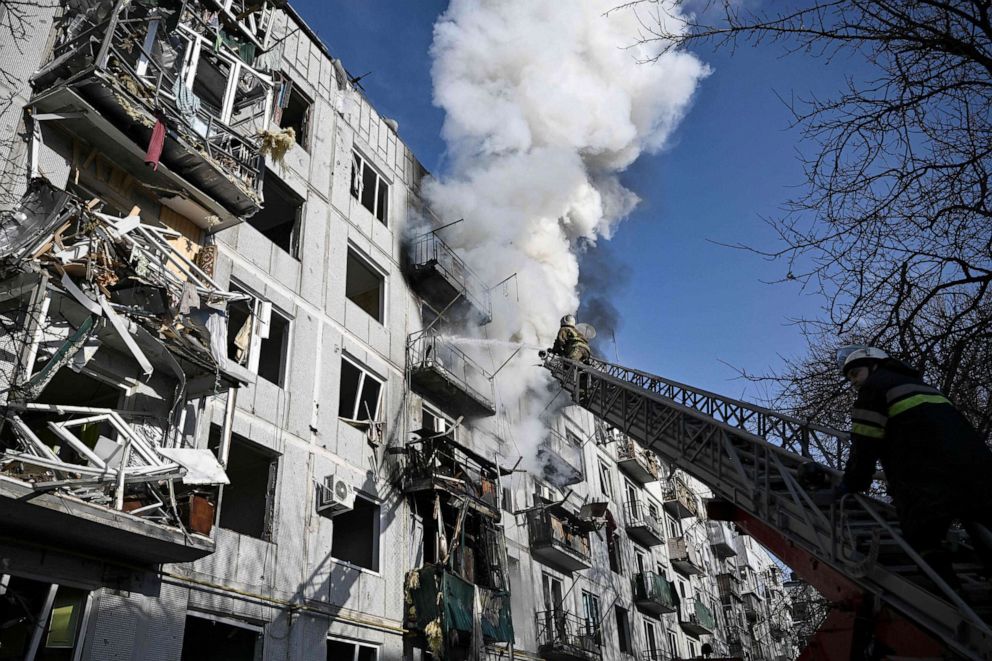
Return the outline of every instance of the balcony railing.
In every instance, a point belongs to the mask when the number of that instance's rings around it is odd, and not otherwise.
[[[710,546],[716,556],[721,559],[726,559],[736,555],[736,550],[734,546],[732,536],[729,531],[727,524],[716,521],[707,521],[707,533]]]
[[[166,33],[166,14],[141,3],[118,0],[107,19],[98,23],[81,14],[69,14],[68,28],[53,51],[52,59],[32,77],[33,103],[39,111],[53,112],[73,109],[57,121],[68,131],[101,148],[113,159],[126,158],[125,169],[148,181],[164,174],[142,166],[142,156],[158,120],[169,128],[162,143],[161,164],[194,186],[198,203],[214,197],[233,216],[252,215],[261,205],[264,158],[261,152],[261,133],[268,130],[273,108],[273,79],[255,59],[258,46],[234,23],[220,28],[205,23],[196,2],[159,3],[180,13],[178,27]],[[121,136],[136,144],[123,150],[114,144]]]
[[[637,542],[646,546],[654,546],[664,543],[663,527],[659,519],[651,513],[649,508],[639,501],[624,502],[624,516],[626,528],[628,535]]]
[[[494,392],[490,374],[450,339],[434,332],[412,334],[408,340],[407,357],[408,366],[411,372],[411,383],[416,390],[433,401],[445,402],[449,409],[463,415],[486,416],[495,415]]]
[[[563,487],[581,482],[584,478],[582,456],[582,448],[550,429],[548,434],[542,440],[538,447],[538,458],[542,464],[542,469],[545,479],[553,484]]]
[[[411,278],[420,294],[440,311],[455,301],[452,307],[464,310],[466,306],[471,309],[476,323],[488,323],[492,317],[490,292],[478,275],[444,242],[433,231],[414,239],[409,248],[410,272]]]
[[[687,542],[685,538],[669,538],[668,545],[669,559],[674,569],[685,575],[692,575],[704,573],[703,563],[697,551]]]
[[[632,584],[635,604],[641,609],[654,615],[675,612],[677,608],[674,586],[664,576],[652,571],[639,573],[634,576]]]
[[[635,442],[624,435],[620,440],[617,447],[617,457],[618,467],[641,485],[659,480],[660,465],[654,453],[643,449]]]
[[[713,612],[700,598],[691,598],[682,601],[680,609],[680,623],[683,629],[692,635],[705,635],[712,634],[716,629],[716,620]]]
[[[536,621],[538,652],[542,658],[558,661],[591,661],[600,657],[601,649],[601,637],[599,623],[564,610],[537,611]]]
[[[548,507],[531,510],[527,515],[528,529],[531,554],[540,561],[566,572],[588,569],[591,565],[590,548],[588,533],[564,517],[560,517],[552,513]]]

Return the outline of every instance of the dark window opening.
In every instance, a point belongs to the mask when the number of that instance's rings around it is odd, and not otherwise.
[[[342,357],[339,408],[339,417],[354,421],[377,420],[382,386],[381,382],[348,360]]]
[[[262,657],[262,633],[256,630],[194,616],[186,616],[181,661],[260,661]]]
[[[610,568],[614,573],[621,574],[623,570],[622,557],[620,543],[620,535],[615,525],[612,525],[608,520],[607,525],[607,546]]]
[[[295,141],[303,150],[308,150],[309,131],[313,102],[300,91],[297,86],[288,81],[280,92],[280,103],[282,107],[279,125],[282,129],[292,128],[295,133]]]
[[[355,499],[354,510],[337,515],[333,520],[333,526],[331,556],[359,567],[375,571],[379,569],[380,505],[358,495]]]
[[[379,322],[383,322],[384,277],[376,270],[369,265],[353,251],[349,249],[347,259],[346,282],[346,297]]]
[[[625,653],[633,653],[632,639],[630,627],[630,622],[627,609],[616,606],[615,611],[618,639],[618,644],[620,652]]]
[[[344,641],[328,639],[326,649],[326,657],[327,661],[377,661],[377,648],[370,646]]]
[[[278,461],[277,456],[237,434],[232,434],[226,471],[231,483],[223,488],[219,527],[260,539],[269,540],[271,535]],[[220,441],[220,428],[214,424],[211,428],[210,447],[216,451]]]
[[[265,176],[263,185],[264,203],[262,209],[248,219],[248,223],[284,251],[294,257],[298,257],[302,214],[304,200],[276,177],[270,170]]]
[[[351,195],[357,200],[380,221],[384,224],[388,224],[388,192],[389,186],[383,177],[359,154],[354,153],[351,176]]]
[[[0,660],[9,661],[21,660],[28,654],[37,621],[45,624],[34,657],[35,661],[71,661],[83,634],[80,627],[88,593],[84,590],[11,576],[0,575]]]
[[[290,321],[274,310],[270,314],[268,337],[261,340],[259,347],[258,376],[280,387],[284,386],[285,376],[285,368],[288,357],[288,352]]]

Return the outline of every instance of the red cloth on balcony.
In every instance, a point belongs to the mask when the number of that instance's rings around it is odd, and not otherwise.
[[[145,157],[145,165],[153,165],[153,170],[157,171],[163,149],[166,132],[166,124],[160,119],[158,119],[152,131],[151,137],[148,145]]]

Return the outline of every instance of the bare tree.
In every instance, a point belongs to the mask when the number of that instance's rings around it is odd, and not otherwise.
[[[779,42],[793,57],[862,58],[870,75],[850,78],[832,99],[802,99],[791,108],[804,139],[805,191],[787,203],[782,216],[770,220],[781,242],[773,249],[741,246],[782,261],[787,268],[782,281],[798,281],[804,289],[820,292],[827,301],[825,318],[803,321],[814,347],[854,336],[890,349],[922,369],[928,378],[950,396],[988,439],[992,432],[989,390],[992,385],[992,297],[992,216],[989,175],[992,170],[992,20],[989,0],[807,0],[792,4],[792,9],[765,14],[742,10],[736,0],[724,0],[692,15],[680,0],[688,18],[673,20],[656,0],[628,2],[641,15],[644,41],[660,43],[664,50],[706,44],[730,48],[743,43]],[[833,410],[845,395],[823,382],[823,356],[812,352],[807,358],[787,366],[780,380],[786,400],[805,408]]]

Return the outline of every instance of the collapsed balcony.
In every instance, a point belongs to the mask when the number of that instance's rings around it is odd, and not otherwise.
[[[261,207],[264,164],[263,146],[293,140],[289,134],[271,134],[274,81],[267,71],[274,60],[263,49],[273,13],[270,2],[252,3],[237,15],[215,0],[165,0],[156,3],[139,0],[105,0],[91,3],[85,11],[69,12],[50,61],[31,77],[33,116],[46,123],[54,122],[61,132],[101,150],[104,155],[160,195],[165,204],[181,205],[200,227],[216,231],[254,213]],[[190,198],[206,213],[188,213]]]
[[[622,436],[617,446],[617,467],[642,486],[650,482],[658,481],[660,473],[660,465],[654,453],[643,449],[629,437]]]
[[[624,503],[624,514],[626,529],[629,537],[640,544],[647,547],[656,546],[664,542],[664,535],[662,525],[658,518],[652,514],[650,510],[637,500]]]
[[[716,621],[713,611],[698,597],[682,600],[679,610],[679,621],[682,629],[691,635],[695,636],[712,634],[716,629]]]
[[[677,476],[668,480],[663,491],[664,506],[667,511],[677,518],[699,517],[701,514],[696,496],[683,480]]]
[[[677,611],[678,606],[674,586],[662,575],[652,571],[637,573],[633,578],[633,593],[635,605],[641,610],[656,616]]]
[[[468,449],[457,444],[447,435],[433,438],[428,431],[419,445],[408,445],[406,451],[407,461],[403,476],[403,491],[407,494],[438,491],[465,498],[472,507],[484,515],[499,519],[500,513],[497,497],[498,471],[503,471],[502,475],[509,475],[512,471],[506,471]]]
[[[588,569],[591,565],[590,545],[588,534],[592,526],[560,506],[548,505],[535,508],[527,513],[528,530],[531,554],[539,561],[566,573]]]
[[[146,222],[136,213],[123,217],[98,212],[96,199],[87,204],[37,178],[16,209],[0,215],[0,320],[0,371],[5,388],[0,393],[4,408],[0,426],[0,516],[23,536],[69,550],[84,550],[146,564],[187,561],[213,552],[209,535],[213,519],[215,486],[228,480],[211,451],[183,447],[180,434],[183,405],[192,398],[223,392],[251,380],[247,370],[228,358],[226,305],[251,297],[222,290],[207,273],[169,243],[175,232]]]
[[[490,416],[495,414],[494,393],[491,375],[466,353],[455,346],[450,339],[432,332],[420,332],[410,336],[407,347],[407,361],[410,371],[411,386],[429,400],[446,403],[446,409],[461,415],[472,416]]]
[[[65,550],[106,556],[145,565],[191,561],[212,553],[215,545],[209,536],[214,516],[213,490],[203,488],[228,482],[223,469],[209,450],[160,447],[154,438],[162,433],[147,419],[124,420],[136,414],[119,410],[57,405],[8,403],[0,443],[0,512],[6,533]]]
[[[537,455],[542,467],[543,476],[545,480],[560,487],[576,484],[584,480],[584,475],[582,469],[582,451],[580,447],[551,428],[548,435],[543,438],[538,446]]]
[[[432,231],[413,240],[409,247],[409,264],[407,268],[414,289],[433,307],[439,311],[447,309],[452,316],[463,319],[474,325],[483,325],[492,321],[491,300],[489,291],[482,281],[454,251]]]
[[[733,540],[728,528],[727,524],[717,521],[707,521],[707,534],[710,546],[717,558],[722,559],[726,559],[737,555]]]
[[[685,575],[696,575],[704,573],[703,561],[696,550],[688,543],[685,538],[670,538],[668,541],[669,560],[675,570]]]
[[[583,618],[563,609],[556,609],[536,612],[536,618],[538,653],[541,658],[550,661],[591,661],[601,658],[601,636],[598,622]]]
[[[463,658],[479,641],[473,641],[473,631],[481,631],[483,645],[512,642],[514,638],[509,592],[487,589],[466,581],[439,564],[429,564],[407,573],[405,584],[406,600],[406,627],[417,634],[420,644],[438,658]]]

